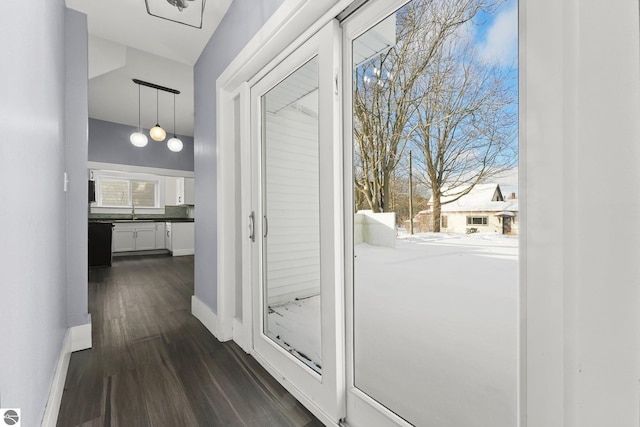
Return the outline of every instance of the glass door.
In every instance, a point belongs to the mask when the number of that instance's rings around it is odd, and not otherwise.
[[[344,123],[347,346],[347,422],[353,426],[515,427],[517,423],[518,240],[517,41],[517,2],[443,1],[371,1],[344,23]]]
[[[251,87],[253,159],[258,173],[254,182],[253,224],[254,230],[254,334],[253,345],[257,358],[321,419],[337,422],[343,415],[343,406],[337,397],[343,383],[340,359],[342,334],[338,333],[342,312],[339,300],[342,284],[335,273],[340,245],[336,232],[341,204],[336,201],[335,156],[340,152],[338,118],[339,99],[337,95],[339,30],[338,24],[332,21]]]

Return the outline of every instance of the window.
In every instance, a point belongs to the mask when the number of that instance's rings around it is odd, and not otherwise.
[[[467,216],[466,221],[467,225],[487,225],[488,223],[488,217],[486,216]]]
[[[442,216],[441,217],[441,228],[448,228],[448,217],[444,215]]]
[[[128,179],[101,177],[98,180],[98,196],[97,201],[99,207],[148,207],[153,208],[159,206],[158,200],[157,181],[148,181]]]
[[[164,204],[164,181],[163,177],[159,176],[110,171],[93,171],[96,182],[96,203],[92,205],[92,212],[100,213],[93,208],[101,209],[105,209],[113,213],[124,213],[122,212],[116,212],[116,209],[125,209],[129,210],[135,207],[137,209],[162,209]],[[159,213],[155,212],[147,211],[147,213]]]

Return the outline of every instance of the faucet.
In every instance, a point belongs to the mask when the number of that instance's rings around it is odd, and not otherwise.
[[[132,220],[136,220],[135,207],[135,205],[132,205],[132,211],[131,218]]]

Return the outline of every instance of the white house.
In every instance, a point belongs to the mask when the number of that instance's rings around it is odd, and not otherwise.
[[[441,231],[453,233],[488,232],[513,235],[518,233],[518,200],[514,191],[506,199],[497,183],[476,184],[471,191],[457,200],[450,202],[454,197],[443,197],[441,211]],[[430,224],[430,219],[433,213],[433,196],[428,203],[428,209],[418,213],[414,220],[423,230],[427,231]]]

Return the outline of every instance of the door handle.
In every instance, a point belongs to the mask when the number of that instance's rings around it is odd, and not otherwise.
[[[249,216],[249,221],[248,225],[249,229],[249,239],[253,242],[255,242],[255,212],[254,214],[253,210]]]
[[[268,220],[266,216],[267,215],[263,216],[264,235],[263,237],[266,238],[268,233]]]

